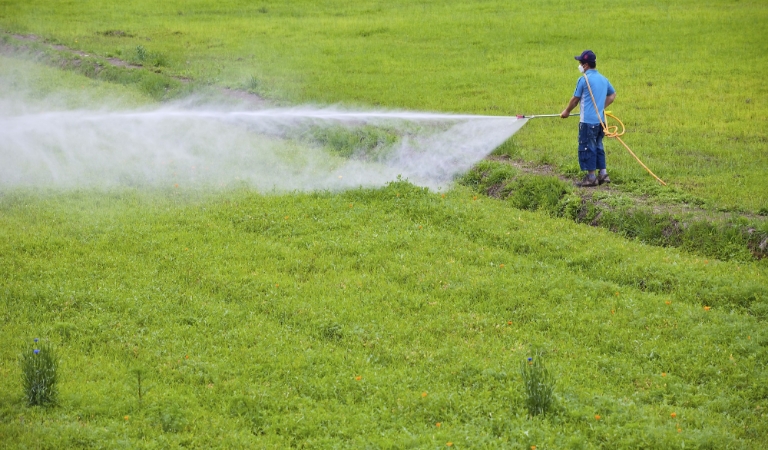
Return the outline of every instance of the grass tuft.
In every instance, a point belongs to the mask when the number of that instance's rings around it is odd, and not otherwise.
[[[561,199],[572,190],[567,184],[554,177],[546,177],[531,175],[526,175],[517,178],[514,182],[507,185],[505,189],[509,192],[509,199],[514,206],[521,209],[532,210],[539,210],[556,211]]]
[[[251,76],[248,81],[247,84],[247,89],[250,91],[254,93],[258,93],[261,86],[261,82],[260,81],[257,77],[253,76]]]
[[[41,343],[36,337],[34,345],[30,347],[22,354],[20,359],[22,372],[23,385],[27,402],[31,406],[44,406],[55,405],[58,397],[58,365],[56,355],[54,350],[49,344]]]
[[[534,355],[521,363],[521,373],[523,382],[525,397],[525,404],[530,416],[535,416],[546,413],[551,411],[554,405],[554,380],[545,366],[542,360],[543,352],[537,351]]]
[[[143,62],[147,59],[148,53],[146,49],[141,45],[139,45],[135,47],[136,58],[138,61]]]

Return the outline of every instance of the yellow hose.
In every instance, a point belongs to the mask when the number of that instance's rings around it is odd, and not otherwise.
[[[598,110],[597,115],[606,137],[617,139],[647,172],[653,176],[658,181],[664,186],[668,185],[664,181],[657,176],[641,161],[624,141],[620,138],[625,132],[625,127],[622,121],[608,111],[604,111],[606,118],[605,124]],[[584,77],[591,97],[596,110],[597,110],[597,105],[586,74],[584,72]],[[620,132],[618,125],[607,126],[608,116],[614,119],[620,124]]]

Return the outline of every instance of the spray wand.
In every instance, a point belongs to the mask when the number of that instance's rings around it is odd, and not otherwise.
[[[529,116],[523,115],[516,115],[517,120],[518,119],[529,119],[547,117],[560,117],[560,115],[558,114],[544,114],[542,115],[527,115]],[[578,112],[574,113],[578,115]]]

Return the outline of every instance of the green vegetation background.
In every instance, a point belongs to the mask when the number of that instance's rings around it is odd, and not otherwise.
[[[0,373],[0,441],[10,447],[413,447],[610,448],[751,448],[766,439],[768,282],[765,262],[723,262],[630,242],[613,234],[484,198],[459,185],[442,196],[399,182],[378,190],[267,196],[243,188],[219,193],[170,189],[149,191],[0,192]],[[135,59],[138,44],[154,55],[157,72],[216,85],[247,88],[280,103],[312,102],[497,114],[560,112],[578,76],[572,56],[587,47],[597,51],[601,69],[620,91],[615,112],[630,126],[628,141],[660,176],[717,208],[754,211],[766,206],[766,90],[761,74],[767,66],[762,31],[767,6],[759,2],[637,2],[628,7],[612,2],[243,2],[5,2],[0,3],[0,25],[6,32],[29,33],[98,55]],[[150,103],[148,94],[15,59],[0,58],[0,74],[26,72],[39,96],[56,93],[76,107],[103,96],[125,105]],[[35,336],[56,344],[62,359],[60,406],[52,409],[26,408],[22,401],[18,355]],[[529,161],[554,163],[565,173],[574,172],[574,122],[533,121],[500,150]],[[546,417],[526,418],[518,364],[538,349],[557,380],[557,409]],[[628,188],[656,195],[651,183],[633,161],[614,148],[609,156],[616,177]]]
[[[56,42],[92,53],[133,58],[140,44],[168,74],[234,87],[248,87],[265,96],[289,102],[347,103],[366,106],[508,115],[559,113],[572,94],[578,74],[573,56],[588,47],[598,54],[598,69],[608,76],[619,92],[613,111],[630,127],[626,141],[661,178],[721,208],[754,211],[768,207],[765,169],[768,164],[768,91],[763,76],[768,67],[768,50],[763,25],[768,19],[768,5],[760,1],[641,1],[618,5],[615,1],[566,2],[562,1],[339,1],[165,1],[132,0],[121,2],[98,0],[65,3],[42,0],[0,2],[0,25],[7,31],[38,34]],[[556,164],[563,172],[576,173],[573,127],[552,119],[530,124],[503,151],[527,160]],[[615,178],[627,185],[653,186],[654,182],[619,145],[609,143],[609,163]]]

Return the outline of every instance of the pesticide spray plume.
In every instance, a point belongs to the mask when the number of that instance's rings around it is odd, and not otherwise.
[[[331,107],[300,106],[287,108],[243,109],[190,102],[145,109],[51,109],[8,98],[0,100],[0,189],[27,187],[77,188],[82,187],[109,188],[123,186],[225,187],[243,183],[260,191],[329,190],[381,186],[400,177],[415,184],[435,189],[444,186],[494,150],[523,126],[528,118],[394,111],[365,111]]]

